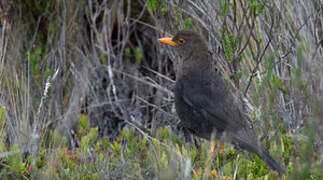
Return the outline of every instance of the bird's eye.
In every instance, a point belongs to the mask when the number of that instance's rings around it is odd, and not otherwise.
[[[182,45],[186,42],[185,41],[183,38],[179,38],[181,39],[178,39],[177,43],[180,45]]]

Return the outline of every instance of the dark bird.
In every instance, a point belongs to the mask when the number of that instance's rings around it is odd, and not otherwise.
[[[157,41],[174,46],[179,56],[178,63],[178,67],[176,73],[175,98],[175,104],[177,113],[181,121],[181,125],[197,136],[210,140],[213,132],[216,132],[216,137],[229,142],[243,149],[256,154],[273,169],[281,173],[286,173],[286,170],[280,166],[256,140],[252,135],[252,131],[248,126],[247,118],[240,110],[239,106],[235,103],[233,95],[229,92],[219,73],[215,69],[212,62],[212,58],[205,40],[196,32],[189,30],[184,30],[179,32],[172,38],[161,38]]]

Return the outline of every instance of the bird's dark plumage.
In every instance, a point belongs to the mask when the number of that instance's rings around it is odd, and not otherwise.
[[[283,174],[287,171],[279,165],[257,142],[253,136],[250,128],[248,128],[246,116],[242,114],[238,106],[235,102],[233,95],[229,92],[221,76],[212,65],[212,58],[210,54],[205,40],[196,32],[188,30],[178,32],[173,38],[162,38],[158,41],[174,46],[179,56],[177,72],[176,73],[175,98],[176,111],[180,118],[182,126],[188,129],[196,135],[209,140],[213,131],[216,131],[216,137],[221,137],[239,147],[256,154],[273,169]]]

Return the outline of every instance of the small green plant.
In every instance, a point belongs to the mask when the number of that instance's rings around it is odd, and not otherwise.
[[[147,6],[151,11],[155,12],[157,9],[159,4],[157,0],[147,0],[146,2],[147,4]]]
[[[186,18],[184,21],[184,29],[192,29],[193,25],[193,21],[192,18]]]
[[[128,46],[127,48],[126,46],[124,54],[126,57],[130,57],[131,55],[131,50]]]
[[[5,107],[3,106],[1,107],[0,108],[0,128],[1,126],[3,121],[4,115],[5,117],[4,111],[5,113]]]
[[[39,86],[40,86],[40,79],[39,79],[41,74],[40,73],[40,65],[42,57],[42,50],[40,46],[39,46],[35,49],[34,53],[27,52],[27,58],[31,66],[31,69],[33,73],[36,85]]]
[[[221,15],[224,16],[226,14],[228,6],[228,2],[225,0],[220,0],[218,1],[221,12]]]
[[[291,81],[290,81],[292,86],[297,87],[300,89],[302,89],[303,86],[306,85],[306,81],[302,81],[302,69],[304,48],[304,44],[302,42],[297,48],[297,62],[295,66],[293,68],[291,76]]]
[[[281,135],[281,149],[284,160],[284,164],[288,164],[289,163],[291,159],[290,159],[292,155],[293,141],[292,136],[287,135],[283,135],[282,137]]]
[[[163,15],[165,15],[166,14],[168,10],[168,6],[166,0],[162,0],[162,5],[161,10]]]
[[[18,145],[16,144],[10,147],[10,149],[9,153],[10,153],[8,157],[8,163],[10,171],[14,173],[17,177],[21,178],[22,172],[23,172],[25,167],[25,163],[22,160],[21,154],[20,153],[20,149]]]
[[[87,123],[88,119],[87,116],[83,114],[81,114],[80,117],[80,127],[83,129],[87,130],[88,128],[88,121]]]
[[[91,145],[96,143],[98,135],[98,129],[97,127],[95,128],[91,128],[88,133],[87,135],[86,133],[86,135],[82,137],[80,147],[81,148],[86,151],[90,146]]]
[[[135,48],[135,56],[136,62],[137,64],[141,64],[143,56],[143,51],[141,47],[139,46]]]
[[[296,168],[293,174],[294,179],[311,179],[311,171],[313,171],[314,170],[311,162],[312,160],[313,147],[314,137],[311,126],[311,124],[308,124],[304,131],[307,136],[306,139],[299,139],[300,143],[301,143],[300,152],[300,163],[297,169]]]
[[[237,49],[237,40],[234,36],[229,30],[225,28],[223,30],[222,28],[219,30],[222,36],[222,43],[226,57],[230,60],[234,60],[231,58],[234,56],[235,52]]]
[[[257,0],[253,0],[249,1],[250,3],[250,13],[255,16],[257,16],[261,15],[264,11],[265,7],[264,3],[260,2]]]
[[[259,178],[265,176],[267,173],[268,175],[270,171],[268,167],[258,156],[254,155],[253,158],[254,156],[254,161],[247,161],[247,168],[250,169],[250,173],[252,174],[254,178]]]

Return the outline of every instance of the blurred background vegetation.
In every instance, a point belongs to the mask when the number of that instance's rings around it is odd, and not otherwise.
[[[322,142],[323,134],[323,5],[321,0],[202,0],[97,0],[81,1],[14,0],[0,2],[0,179],[257,179],[323,179],[323,146]],[[173,89],[175,79],[176,55],[171,48],[158,43],[155,39],[167,35],[172,35],[183,29],[193,29],[201,33],[209,43],[211,51],[218,69],[233,93],[239,98],[259,141],[263,143],[272,156],[288,168],[288,174],[282,176],[271,170],[256,156],[233,148],[227,143],[223,152],[211,153],[208,142],[192,136],[178,126],[179,120],[175,113]]]

